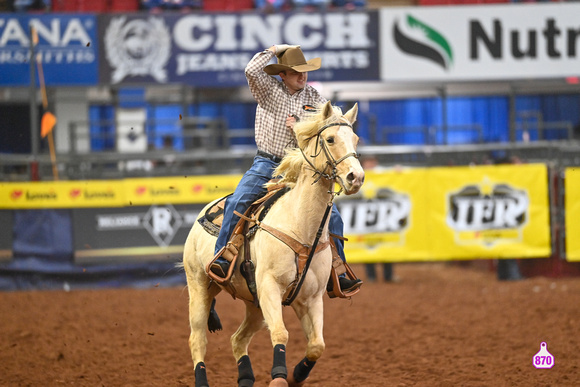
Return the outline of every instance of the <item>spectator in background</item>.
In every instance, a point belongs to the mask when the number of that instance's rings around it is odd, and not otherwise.
[[[383,277],[383,282],[390,282],[394,281],[393,276],[393,263],[382,263]],[[367,278],[367,281],[372,282],[376,282],[377,278],[376,265],[372,263],[368,263],[364,265]]]
[[[349,0],[332,0],[332,7],[337,8],[343,8],[347,10],[351,10],[359,8],[363,8],[366,7],[367,0],[357,0],[353,1]]]
[[[180,10],[197,9],[201,9],[203,5],[203,0],[140,0],[141,6],[142,9],[154,11],[167,10]]]
[[[501,281],[514,281],[521,280],[524,278],[520,271],[517,259],[497,259],[497,279]],[[495,159],[495,165],[510,164],[522,164],[522,161],[516,156],[506,157],[508,156],[504,156]]]
[[[14,11],[18,12],[39,11],[46,11],[50,10],[51,6],[51,0],[14,0],[13,5]]]
[[[369,155],[371,156],[365,156],[361,158],[361,163],[365,171],[379,171],[382,169],[379,165],[378,160],[375,156]],[[367,278],[368,282],[375,282],[377,279],[376,264],[372,263],[368,263],[364,265]],[[385,282],[389,282],[393,281],[393,264],[386,262],[381,264],[383,272],[383,279]]]
[[[267,13],[272,12],[287,10],[291,9],[291,3],[290,5],[291,0],[254,0],[254,7],[257,9]]]
[[[301,9],[309,11],[314,10],[325,10],[330,4],[330,0],[292,0],[295,9]]]

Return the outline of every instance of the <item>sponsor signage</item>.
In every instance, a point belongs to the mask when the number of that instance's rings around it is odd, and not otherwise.
[[[425,222],[416,220],[421,218],[420,214],[427,211],[423,198],[424,192],[421,188],[426,178],[427,169],[410,169],[406,168],[381,172],[365,171],[365,182],[359,194],[355,197],[351,196],[339,197],[336,203],[344,222],[344,234],[349,240],[345,244],[348,260],[354,262],[358,259],[362,262],[380,262],[404,258],[410,260],[416,260],[429,255],[427,247],[421,240],[425,234]],[[425,246],[425,250],[415,248]]]
[[[94,85],[98,83],[98,46],[96,37],[97,25],[97,19],[95,15],[83,14],[52,14],[12,13],[10,14],[0,14],[0,84],[10,86],[21,86],[30,84],[30,47],[31,37],[30,26],[34,26],[38,35],[38,43],[35,48],[35,58],[41,62],[46,85],[51,86],[76,85]]]
[[[80,263],[90,263],[108,261],[128,261],[135,260],[174,261],[182,255],[184,244],[190,229],[194,223],[202,205],[166,205],[139,206],[122,208],[76,209],[72,211],[73,215],[75,262]]]
[[[399,168],[382,171],[367,171],[362,191],[355,196],[339,196],[336,203],[342,215],[345,236],[349,239],[345,246],[349,262],[391,262],[472,259],[547,257],[551,255],[551,246],[547,167],[542,164],[433,168]],[[180,254],[188,231],[202,207],[209,202],[232,192],[240,179],[238,175],[109,180],[108,181],[33,183],[0,183],[0,208],[74,208],[75,256],[78,260],[90,260],[114,257],[125,260],[130,258],[165,259]],[[567,235],[578,233],[580,180],[573,170],[566,172],[566,219]],[[567,238],[568,259],[578,259],[580,248],[574,241],[579,238]]]
[[[522,258],[547,257],[551,255],[547,170],[546,165],[525,165],[411,169],[395,169],[382,172],[367,172],[361,194],[357,197],[347,197],[337,201],[345,226],[345,235],[349,240],[344,246],[350,262],[380,262],[425,261],[459,259]]]
[[[144,178],[109,181],[105,180],[19,183],[0,183],[0,209],[64,208],[103,207],[117,207],[139,205],[164,204],[206,203],[233,192],[242,176],[239,175],[218,175],[214,176],[198,176],[190,177],[186,176],[159,178]]]
[[[437,7],[387,8],[380,9],[381,41],[381,79],[385,81],[448,81],[567,77],[580,75],[580,4],[530,4],[525,6],[517,5]]]
[[[566,257],[568,261],[580,261],[580,167],[565,168],[565,222],[566,236],[565,240],[566,250]]]
[[[158,178],[152,179],[126,179],[124,183],[127,198],[127,203],[131,205],[141,205],[175,203],[207,203],[218,198],[228,195],[234,191],[241,177],[240,175],[217,175],[209,177],[207,176]]]
[[[551,246],[547,167],[540,164],[439,168],[431,169],[428,181],[430,194],[429,235],[427,235],[435,259],[520,258],[548,257],[551,253]]]
[[[117,181],[104,181],[72,181],[20,183],[0,183],[0,208],[17,209],[48,208],[100,207],[124,206],[125,202],[125,196],[123,186]]]
[[[378,26],[378,13],[374,11],[362,12],[290,13],[279,14],[245,13],[203,13],[150,15],[142,14],[102,15],[100,21],[101,51],[100,82],[106,84],[141,83],[184,83],[197,86],[236,86],[246,84],[244,68],[254,54],[277,43],[300,44],[307,58],[322,57],[322,69],[309,74],[309,81],[354,81],[375,80],[379,79]]]

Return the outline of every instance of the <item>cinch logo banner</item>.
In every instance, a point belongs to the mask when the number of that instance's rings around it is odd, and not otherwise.
[[[10,86],[21,86],[30,84],[30,71],[29,67],[30,51],[30,26],[34,26],[37,31],[39,40],[35,50],[37,57],[41,60],[45,81],[47,86],[72,85],[95,85],[98,81],[97,73],[99,60],[96,35],[97,27],[97,20],[95,15],[81,14],[69,14],[65,15],[51,14],[0,14],[0,84]]]
[[[99,207],[114,207],[123,206],[125,202],[125,193],[118,181],[67,181],[65,182],[45,182],[23,183],[0,183],[0,208],[11,209],[56,208]]]
[[[548,257],[551,252],[549,215],[547,168],[544,164],[391,170],[381,173],[367,172],[362,198],[344,199],[337,203],[345,223],[345,234],[350,240],[344,245],[350,262],[409,261],[430,261],[434,260]]]
[[[380,9],[381,51],[381,79],[388,81],[435,81],[564,77],[578,75],[578,61],[580,57],[580,40],[578,36],[578,16],[580,12],[580,4],[543,4],[525,5],[525,17],[521,17],[522,10],[521,5],[490,5],[462,7],[426,7],[400,8],[388,7]]]
[[[566,257],[568,261],[580,261],[580,167],[565,168],[565,217],[566,239]]]
[[[246,84],[244,72],[245,67],[254,54],[267,48],[277,42],[300,45],[307,58],[322,57],[322,69],[309,74],[310,81],[358,81],[379,79],[378,24],[378,11],[357,12],[299,13],[268,14],[247,12],[235,14],[218,13],[161,14],[155,16],[142,14],[106,15],[99,16],[99,35],[104,37],[101,42],[100,82],[105,84],[136,83],[150,82],[159,84],[180,82],[200,86],[229,86]]]

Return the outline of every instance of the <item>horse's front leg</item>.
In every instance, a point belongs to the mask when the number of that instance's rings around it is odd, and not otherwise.
[[[190,268],[186,265],[185,269],[188,283],[189,303],[189,316],[190,328],[189,345],[194,366],[195,366],[195,387],[209,387],[204,360],[207,347],[207,336],[206,332],[208,325],[208,319],[213,299],[219,293],[220,289],[215,285],[208,287],[207,277],[196,276]]]
[[[305,302],[299,302],[295,301],[292,305],[301,323],[302,327],[307,339],[307,347],[305,356],[295,367],[292,374],[287,378],[290,387],[301,387],[305,385],[305,382],[316,362],[322,355],[325,348],[325,343],[323,337],[323,300],[321,296],[317,296]]]
[[[271,341],[274,348],[272,371],[271,369],[272,382],[268,385],[271,387],[283,387],[288,386],[286,379],[288,374],[286,363],[286,347],[288,340],[288,332],[283,321],[282,302],[279,286],[272,276],[265,276],[261,282],[258,292],[262,312],[270,333]]]
[[[238,369],[238,387],[252,387],[255,380],[249,356],[248,355],[248,347],[253,337],[263,326],[263,316],[260,309],[255,307],[252,303],[246,302],[246,314],[244,320],[240,326],[230,339],[234,356],[237,361]]]

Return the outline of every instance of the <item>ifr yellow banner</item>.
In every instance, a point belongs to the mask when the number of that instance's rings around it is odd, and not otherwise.
[[[349,240],[345,245],[348,262],[387,262],[471,259],[547,257],[551,254],[548,195],[547,167],[541,163],[520,165],[433,168],[423,169],[396,169],[380,172],[368,171],[360,198],[345,198],[337,203],[345,223],[345,233]]]
[[[580,261],[580,167],[565,168],[565,217],[566,239],[566,257],[568,261]]]
[[[428,216],[428,193],[425,183],[429,171],[425,169],[401,169],[381,171],[366,171],[364,185],[357,197],[349,196],[339,196],[337,204],[345,226],[345,235],[348,239],[345,245],[348,262],[416,261],[428,260],[431,255],[429,245],[425,239],[428,233],[426,220]]]
[[[541,164],[438,168],[432,168],[428,182],[432,197],[430,208],[430,240],[434,259],[518,258],[548,257],[551,253],[547,166]]]

